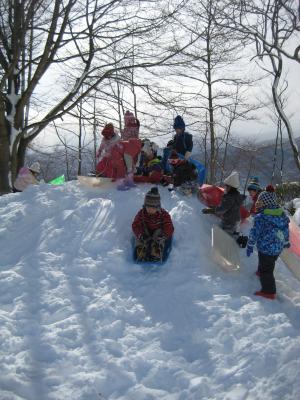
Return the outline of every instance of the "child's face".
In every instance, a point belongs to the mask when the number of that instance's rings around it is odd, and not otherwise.
[[[249,191],[248,189],[249,194],[251,198],[254,198],[257,193],[255,190],[250,189]]]
[[[184,132],[184,130],[180,128],[176,128],[175,131],[177,135],[178,133],[178,135]]]
[[[154,214],[159,210],[157,209],[159,208],[146,206],[146,210],[148,214]]]
[[[261,201],[257,200],[255,204],[255,209],[256,211],[263,208],[263,205]]]

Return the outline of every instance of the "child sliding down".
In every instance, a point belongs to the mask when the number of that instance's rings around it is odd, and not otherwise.
[[[164,261],[164,257],[169,246],[170,246],[172,237],[174,230],[173,224],[169,213],[161,207],[160,195],[157,188],[154,187],[146,194],[143,208],[137,213],[132,224],[132,228],[135,236],[135,257],[137,261],[153,261],[155,262]]]

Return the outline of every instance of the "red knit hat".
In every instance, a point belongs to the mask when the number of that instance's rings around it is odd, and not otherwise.
[[[110,139],[115,135],[114,128],[113,124],[111,123],[107,123],[109,124],[106,124],[101,133],[106,139]]]

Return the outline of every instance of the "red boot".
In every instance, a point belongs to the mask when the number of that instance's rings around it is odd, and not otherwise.
[[[271,300],[275,300],[276,298],[276,294],[274,293],[266,293],[262,291],[257,291],[254,293],[256,296],[260,296]]]

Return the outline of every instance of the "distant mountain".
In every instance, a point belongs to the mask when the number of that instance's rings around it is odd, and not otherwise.
[[[258,176],[262,184],[264,185],[272,181],[275,183],[279,183],[282,181],[300,181],[300,173],[295,164],[291,146],[288,140],[283,141],[282,150],[280,144],[277,147],[277,153],[275,157],[275,145],[274,140],[268,140],[257,143],[251,152],[250,146],[239,144],[229,144],[227,152],[227,161],[225,165],[225,176],[233,170],[236,170],[240,172],[242,183],[249,176]],[[205,161],[204,153],[199,148],[193,152],[193,156],[203,162]],[[218,166],[222,165],[224,151],[224,147],[219,149]],[[300,138],[296,138],[296,142],[300,150]],[[275,164],[275,171],[273,181],[272,179],[273,167]]]

